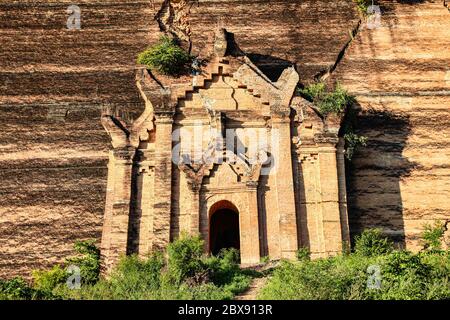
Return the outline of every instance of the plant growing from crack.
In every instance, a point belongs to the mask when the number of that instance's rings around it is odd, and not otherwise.
[[[371,0],[354,0],[361,14],[365,16],[368,14],[368,9],[372,2]]]
[[[193,58],[184,50],[179,46],[175,39],[173,39],[167,36],[161,36],[158,43],[142,52],[138,56],[137,63],[145,65],[151,70],[154,70],[166,75],[175,76],[179,75],[185,72],[189,69],[189,64]]]
[[[302,97],[311,102],[317,107],[317,111],[325,118],[330,114],[334,114],[342,116],[344,120],[342,126],[341,133],[345,140],[346,157],[350,161],[358,147],[367,145],[367,137],[355,134],[355,128],[357,120],[357,114],[352,107],[356,101],[354,97],[350,94],[338,84],[336,86],[333,91],[328,89],[325,83],[321,82],[317,82],[309,85],[298,91],[298,92]]]
[[[314,103],[321,115],[325,117],[330,114],[334,114],[339,115],[345,113],[347,107],[354,103],[354,97],[352,96],[344,89],[338,84],[336,86],[334,90],[329,90],[324,82],[318,82],[309,85],[302,89],[298,91],[300,95],[309,101]]]

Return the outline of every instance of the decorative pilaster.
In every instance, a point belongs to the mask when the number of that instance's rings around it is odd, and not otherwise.
[[[151,252],[153,237],[153,217],[154,205],[153,201],[154,197],[154,167],[152,162],[148,161],[139,163],[139,168],[137,180],[138,198],[136,206],[140,212],[139,231],[139,244],[138,251],[140,256],[144,257]]]
[[[339,196],[339,208],[341,221],[342,239],[347,242],[346,245],[349,246],[350,244],[350,236],[348,216],[347,203],[346,185],[345,162],[345,142],[343,138],[339,138],[339,142],[337,146],[337,165]]]
[[[259,231],[258,208],[258,197],[257,195],[258,181],[250,181],[246,183],[247,188],[248,206],[248,212],[240,212],[240,241],[241,263],[249,265],[260,263],[260,246]]]
[[[293,171],[291,149],[291,135],[290,120],[288,116],[272,118],[272,130],[278,137],[278,141],[277,150],[273,150],[273,155],[275,159],[275,166],[276,184],[278,199],[278,209],[280,217],[280,236],[281,258],[294,259],[298,250],[297,227],[296,211],[294,191]]]
[[[170,240],[171,205],[172,175],[172,134],[173,112],[162,112],[157,114],[156,113],[155,127],[156,125],[155,140],[155,157],[154,204],[153,233],[153,250],[163,250],[168,244]]]
[[[322,221],[325,239],[324,247],[326,255],[335,254],[342,252],[342,233],[341,226],[340,203],[338,179],[338,172],[336,148],[335,146],[339,140],[337,138],[328,138],[324,141],[319,141],[319,152],[321,191],[322,213],[323,221]]]
[[[101,248],[104,261],[104,266],[107,272],[116,264],[121,255],[127,254],[128,233],[130,210],[131,188],[133,164],[133,158],[136,151],[132,148],[121,148],[110,151],[110,160],[108,166],[109,171],[108,178],[106,206]]]
[[[200,233],[200,192],[204,176],[209,175],[209,172],[212,168],[212,164],[203,163],[197,164],[190,164],[180,163],[177,167],[185,174],[190,194],[191,207],[190,216],[190,221],[189,230],[192,235],[196,235]]]

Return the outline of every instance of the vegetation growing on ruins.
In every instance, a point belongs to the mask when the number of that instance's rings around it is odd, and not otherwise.
[[[422,243],[425,250],[434,251],[439,251],[442,249],[441,246],[442,241],[440,240],[443,238],[446,228],[444,223],[440,221],[437,221],[433,224],[426,224],[422,233]]]
[[[379,230],[368,230],[356,238],[354,252],[334,257],[312,261],[304,257],[297,262],[282,262],[281,266],[276,270],[266,286],[262,289],[259,298],[264,299],[297,300],[307,299],[318,300],[332,299],[345,300],[399,300],[422,299],[450,299],[450,250],[423,250],[416,254],[403,250],[395,250],[392,244],[388,239],[384,238]],[[436,227],[427,227],[427,234],[438,234]]]
[[[225,300],[232,299],[234,295],[243,291],[249,286],[251,279],[251,273],[241,270],[238,263],[238,252],[233,249],[223,251],[216,257],[209,257],[203,254],[203,241],[198,237],[184,236],[169,245],[167,258],[161,253],[155,253],[144,259],[134,256],[123,257],[107,279],[98,277],[99,267],[99,256],[95,255],[97,251],[92,242],[77,243],[77,247],[84,253],[67,261],[80,267],[81,279],[81,285],[79,289],[69,289],[66,283],[68,276],[67,270],[68,265],[54,267],[49,271],[34,272],[33,286],[29,286],[23,279],[17,278],[7,281],[0,282],[0,299],[147,299],[216,299]],[[93,266],[98,266],[94,271]]]
[[[158,43],[139,54],[137,61],[140,64],[146,65],[150,70],[155,70],[162,74],[174,76],[181,74],[187,69],[188,65],[191,60],[191,56],[177,44],[176,40],[162,35]]]
[[[348,106],[350,106],[354,101],[354,97],[352,96],[338,84],[336,86],[334,90],[329,90],[325,84],[326,83],[318,82],[309,85],[304,88],[299,90],[300,95],[301,95],[306,99],[314,103],[317,107],[319,112],[324,116],[331,114],[335,114],[339,115],[345,112]]]
[[[67,285],[67,264],[45,271],[34,272],[32,286],[19,277],[6,281],[0,279],[0,299],[168,299],[227,300],[244,291],[249,287],[252,277],[261,276],[259,272],[240,269],[238,262],[239,254],[235,249],[222,251],[218,257],[208,257],[203,252],[203,241],[198,237],[183,236],[169,245],[166,256],[158,251],[143,259],[135,255],[123,257],[107,279],[98,276],[99,268],[99,257],[93,242],[78,242],[76,246],[79,254],[76,258],[82,274],[86,277],[78,290],[69,289]],[[441,248],[444,227],[441,222],[433,225],[426,225],[422,234],[424,249],[418,253],[395,249],[393,243],[377,229],[367,230],[355,238],[354,250],[335,257],[311,260],[308,248],[301,248],[298,253],[298,262],[283,261],[273,272],[266,286],[262,288],[258,298],[265,299],[304,299],[321,300],[328,299],[371,300],[450,299],[450,250]],[[73,258],[66,261],[74,263]]]
[[[298,91],[300,95],[315,105],[322,116],[326,117],[330,114],[341,115],[344,119],[341,131],[346,143],[345,147],[347,159],[351,160],[358,147],[367,145],[367,138],[355,133],[355,127],[357,119],[357,113],[352,107],[356,101],[354,97],[350,94],[338,84],[336,86],[334,90],[330,90],[324,82],[318,82],[309,85]]]
[[[371,4],[372,3],[371,0],[354,0],[354,1],[357,5],[360,12],[365,15],[367,14],[368,8]]]

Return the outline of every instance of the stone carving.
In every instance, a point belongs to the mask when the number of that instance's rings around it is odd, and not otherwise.
[[[109,134],[114,148],[109,168],[112,179],[105,213],[104,244],[107,266],[113,265],[117,259],[117,252],[130,252],[130,248],[123,247],[124,233],[116,234],[109,226],[115,223],[124,231],[129,227],[127,219],[115,220],[116,210],[123,217],[127,207],[130,219],[140,215],[140,223],[130,222],[135,226],[146,226],[146,231],[129,233],[139,237],[139,254],[148,254],[144,250],[161,249],[181,232],[198,233],[206,240],[210,239],[208,222],[215,211],[232,207],[239,211],[241,263],[248,264],[260,262],[261,248],[266,248],[263,254],[275,258],[294,258],[299,245],[309,246],[314,256],[325,256],[339,253],[348,230],[346,206],[342,204],[346,194],[338,177],[338,163],[343,159],[336,154],[338,123],[320,118],[308,104],[293,95],[300,77],[294,67],[286,67],[276,82],[271,81],[241,51],[239,55],[227,54],[232,39],[225,29],[218,29],[215,33],[214,53],[204,71],[196,76],[195,85],[189,80],[184,83],[157,83],[146,70],[138,69],[136,83],[146,105],[144,112],[136,121],[129,123],[113,112],[104,112],[102,123]],[[177,143],[188,142],[180,154],[179,161],[174,164],[172,133],[180,128],[185,130]],[[261,132],[273,137],[255,147],[253,138],[245,138],[249,132]],[[196,130],[202,131],[201,141],[188,141],[196,136],[189,135]],[[227,132],[234,132],[233,139],[238,140],[238,146],[231,142],[227,145]],[[260,238],[260,225],[266,226],[267,239]],[[298,224],[309,223],[301,228],[303,234],[298,234]],[[130,202],[129,206],[117,205]],[[130,194],[123,191],[136,190]],[[220,203],[229,203],[222,208]]]

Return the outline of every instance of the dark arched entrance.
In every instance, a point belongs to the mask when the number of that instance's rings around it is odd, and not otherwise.
[[[210,222],[210,250],[213,255],[217,255],[222,248],[231,248],[240,249],[239,215],[237,209],[229,203],[223,203],[222,205],[216,206],[216,210],[212,211]]]

